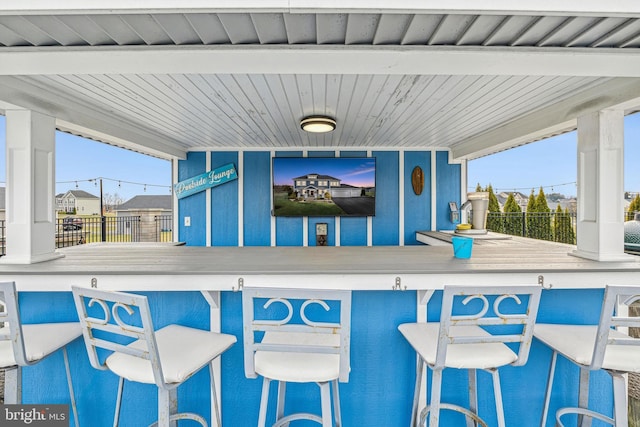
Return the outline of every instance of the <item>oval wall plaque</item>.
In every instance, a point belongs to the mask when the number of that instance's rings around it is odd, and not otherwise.
[[[416,195],[420,195],[422,193],[424,185],[424,173],[420,166],[416,166],[412,172],[411,179],[413,190]]]

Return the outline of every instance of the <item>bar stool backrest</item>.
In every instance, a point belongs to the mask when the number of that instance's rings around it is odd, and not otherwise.
[[[512,365],[517,366],[524,365],[527,361],[541,294],[541,287],[528,285],[488,286],[467,286],[449,285],[444,288],[441,312],[438,346],[435,367],[440,368],[445,367],[447,344],[499,343],[519,343],[517,359]],[[470,334],[466,333],[462,336],[455,336],[452,329],[458,326],[475,326],[491,328],[491,335],[483,334]],[[455,308],[461,305],[466,306],[476,299],[482,303],[479,311],[469,314],[453,314]],[[510,307],[506,314],[500,311],[503,304]],[[516,325],[521,325],[519,332],[512,332]],[[507,329],[507,333],[502,333],[496,329]],[[488,296],[493,298],[493,304],[490,303]]]
[[[630,306],[635,302],[640,301],[640,286],[612,285],[607,285],[599,323],[597,333],[592,361],[590,367],[591,370],[601,369],[606,351],[608,345],[625,345],[640,346],[640,339],[628,337],[629,338],[610,337],[610,332],[613,328],[624,327],[640,327],[640,317],[630,317],[626,315],[621,315],[619,308],[622,306]]]
[[[13,352],[16,363],[20,366],[27,366],[33,364],[28,362],[25,351],[23,333],[20,318],[17,293],[15,286],[15,282],[2,282],[0,285],[0,306],[4,307],[0,314],[0,321],[3,325],[0,329],[0,341],[10,340],[13,344]]]
[[[348,382],[350,366],[351,291],[341,290],[323,290],[244,287],[242,291],[245,375],[249,378],[257,378],[254,363],[254,352],[259,351],[291,352],[340,354],[339,382]],[[339,316],[335,316],[329,321],[309,319],[305,310],[312,305],[318,305],[327,312],[336,310],[339,303]],[[306,334],[310,338],[302,341],[281,339],[264,341],[259,336],[263,334],[276,333]],[[263,311],[277,303],[285,308],[284,316],[275,320],[256,315],[256,311]],[[315,334],[328,334],[337,336],[336,345],[320,345],[312,339]],[[256,301],[263,302],[261,307],[257,306]],[[300,303],[298,311],[293,307]],[[332,303],[331,307],[327,302]]]
[[[150,361],[156,385],[164,389],[165,383],[157,348],[148,302],[146,296],[119,292],[105,291],[90,288],[72,287],[75,302],[83,333],[85,343],[91,364],[94,368],[104,370],[108,369],[104,362],[105,356],[99,357],[98,349],[122,353]],[[140,340],[139,345],[133,346],[126,345],[135,340]]]

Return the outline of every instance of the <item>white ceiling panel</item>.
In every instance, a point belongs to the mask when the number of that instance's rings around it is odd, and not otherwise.
[[[102,116],[111,123],[121,123],[133,137],[144,134],[149,142],[157,137],[169,156],[206,148],[229,148],[312,149],[319,148],[366,149],[402,147],[452,147],[472,158],[472,148],[483,138],[530,116],[538,117],[540,128],[566,125],[580,113],[590,109],[640,99],[640,77],[633,65],[640,42],[640,17],[630,14],[501,12],[412,10],[358,9],[271,8],[263,11],[257,6],[245,12],[240,6],[227,11],[212,8],[184,10],[134,10],[130,12],[86,11],[48,13],[0,14],[0,54],[9,54],[0,66],[0,102],[39,109],[64,121],[66,129],[75,119],[82,133]],[[337,128],[327,135],[311,135],[299,128],[300,118],[318,113],[336,118]],[[233,70],[209,69],[208,64],[232,64]],[[573,65],[557,69],[547,64],[559,64],[559,58]],[[555,105],[563,105],[561,113],[544,114]],[[2,72],[3,65],[15,63],[21,67]],[[111,142],[103,129],[97,138]],[[591,71],[597,57],[599,72]],[[92,69],[81,67],[87,63],[96,64]]]

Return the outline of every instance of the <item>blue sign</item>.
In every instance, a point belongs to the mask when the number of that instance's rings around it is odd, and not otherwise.
[[[235,165],[231,163],[180,182],[174,185],[174,190],[178,199],[180,199],[233,180],[237,179],[237,174]]]

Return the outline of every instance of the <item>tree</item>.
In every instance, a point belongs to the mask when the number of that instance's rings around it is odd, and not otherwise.
[[[538,195],[535,202],[536,207],[536,211],[538,215],[538,238],[544,240],[553,240],[553,234],[551,222],[550,208],[548,206],[546,198],[544,191],[542,187],[540,187]]]
[[[628,209],[628,218],[626,219],[630,220],[634,218],[634,212],[640,212],[640,193],[638,193],[634,199],[631,202]]]
[[[104,193],[103,196],[103,202],[105,211],[111,211],[118,207],[118,206],[124,202],[124,199],[117,193],[112,194],[108,193]]]
[[[536,215],[537,210],[536,207],[536,199],[533,188],[528,199],[526,211],[526,237],[537,238]]]
[[[492,231],[502,233],[504,232],[504,219],[502,216],[499,203],[497,198],[494,192],[491,183],[484,190],[489,193],[488,213],[489,212],[486,228]]]
[[[562,210],[562,208],[558,205],[555,212],[554,225],[554,240],[558,242],[571,244],[575,244],[575,232],[573,226],[570,213],[569,213],[568,209]]]
[[[504,232],[507,234],[521,236],[523,235],[523,220],[522,211],[520,207],[516,201],[513,193],[510,193],[507,199],[503,208],[504,212]]]

